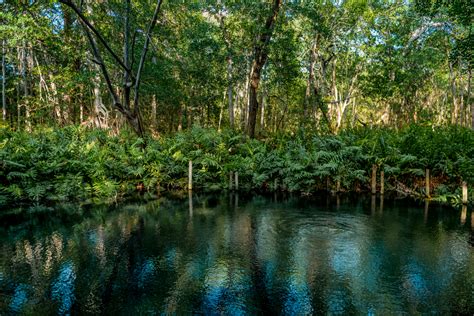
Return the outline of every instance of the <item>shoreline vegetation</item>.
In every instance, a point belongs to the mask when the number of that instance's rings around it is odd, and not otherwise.
[[[469,0],[451,1],[420,0],[400,1],[280,1],[95,1],[59,0],[55,1],[0,1],[1,100],[0,143],[0,205],[54,203],[58,201],[118,201],[137,192],[187,191],[290,192],[310,196],[323,191],[403,195],[455,205],[474,203],[474,124],[473,79],[474,7]]]
[[[271,192],[292,192],[304,195],[311,195],[321,191],[357,193],[361,192],[395,194],[428,199],[452,205],[468,204],[474,202],[474,131],[458,126],[437,126],[411,125],[399,130],[388,128],[366,128],[346,130],[337,135],[306,133],[302,130],[294,134],[283,134],[273,138],[252,139],[239,133],[228,130],[219,131],[197,127],[169,136],[145,139],[134,137],[124,130],[119,137],[110,130],[70,126],[62,128],[40,128],[31,133],[16,131],[6,128],[0,129],[0,204],[7,205],[22,203],[39,203],[92,200],[117,201],[137,192],[160,192],[192,189],[199,192],[234,191],[262,193]],[[192,184],[188,178],[192,160]]]

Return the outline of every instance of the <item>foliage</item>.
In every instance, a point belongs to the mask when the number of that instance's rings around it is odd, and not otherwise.
[[[323,189],[349,191],[363,191],[369,189],[369,177],[372,164],[376,164],[385,170],[388,188],[395,188],[396,183],[401,182],[417,189],[417,183],[422,182],[425,168],[430,168],[437,189],[440,195],[456,193],[462,180],[474,184],[474,132],[465,128],[455,127],[433,129],[426,126],[414,125],[399,131],[391,129],[357,129],[345,131],[339,135],[295,135],[287,134],[265,140],[252,140],[229,130],[219,132],[212,129],[195,128],[167,137],[147,140],[148,146],[144,148],[142,139],[115,136],[104,130],[88,130],[82,127],[70,126],[59,129],[41,129],[32,134],[0,128],[0,200],[4,203],[11,201],[78,200],[89,198],[115,199],[139,190],[185,189],[187,184],[188,161],[193,160],[193,184],[195,189],[208,191],[228,189],[230,172],[239,172],[240,189],[265,191],[284,190],[310,193]]]

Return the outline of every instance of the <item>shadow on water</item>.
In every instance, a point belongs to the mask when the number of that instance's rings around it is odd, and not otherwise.
[[[469,314],[474,313],[474,212],[464,207],[458,210],[423,201],[401,200],[382,196],[318,195],[304,198],[287,195],[253,196],[239,194],[221,195],[199,195],[190,193],[179,197],[164,197],[153,201],[139,200],[120,205],[59,206],[52,208],[37,206],[28,209],[6,211],[1,218],[0,233],[2,252],[0,259],[0,314],[76,314],[80,313],[135,314],[161,313],[168,314],[198,313],[209,314],[353,314],[448,313]]]

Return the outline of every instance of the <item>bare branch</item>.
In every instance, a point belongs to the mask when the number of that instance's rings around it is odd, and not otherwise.
[[[162,2],[162,0],[158,0],[152,19],[149,25],[146,33],[144,46],[142,52],[136,75],[135,81],[134,92],[135,93],[134,98],[134,113],[137,114],[139,109],[138,103],[139,97],[139,91],[141,74],[147,54],[150,41],[150,35],[152,31],[156,24],[158,16]]]
[[[131,76],[133,76],[131,70],[124,63],[115,53],[107,43],[100,33],[95,28],[82,13],[80,9],[70,0],[57,0],[61,3],[71,8],[79,17],[84,24],[88,28],[93,32],[102,44],[106,49],[112,56],[121,67]]]

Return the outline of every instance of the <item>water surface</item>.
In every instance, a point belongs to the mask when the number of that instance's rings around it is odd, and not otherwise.
[[[194,196],[193,200],[164,198],[153,201],[141,201],[110,207],[94,205],[47,208],[37,206],[23,209],[19,216],[10,210],[2,211],[0,230],[0,315],[9,314],[149,314],[273,314],[299,315],[310,314],[428,314],[474,313],[474,215],[469,211],[395,200],[341,199],[333,197],[293,198],[218,196]]]

